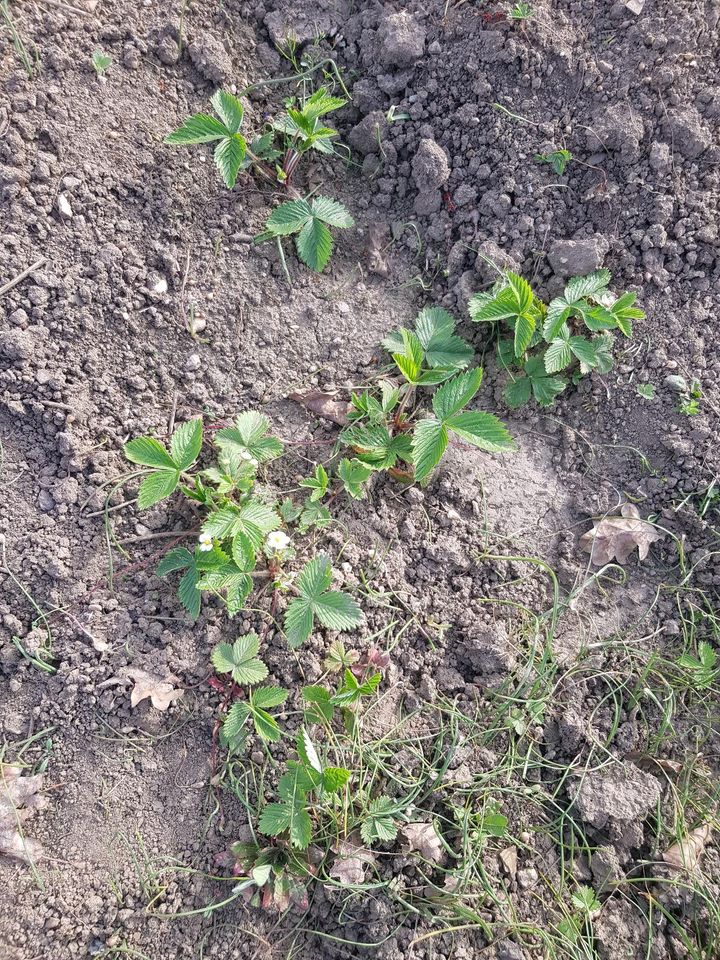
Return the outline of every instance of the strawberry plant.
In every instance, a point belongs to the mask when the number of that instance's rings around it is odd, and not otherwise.
[[[556,174],[560,175],[564,174],[569,163],[573,158],[571,152],[566,149],[557,149],[546,153],[540,154],[536,154],[535,158],[536,162],[548,164]]]
[[[550,406],[567,386],[570,377],[575,384],[584,375],[594,370],[604,375],[612,368],[613,331],[618,330],[626,337],[632,336],[632,320],[644,318],[645,314],[635,306],[636,295],[628,292],[617,298],[608,289],[611,276],[609,270],[601,269],[587,276],[571,278],[562,295],[545,304],[533,292],[526,280],[508,270],[489,292],[476,294],[469,302],[470,317],[475,321],[508,326],[511,337],[498,339],[497,352],[501,366],[511,374],[503,397],[511,408],[520,407],[532,397],[542,406]]]
[[[296,248],[299,258],[314,271],[321,272],[329,261],[333,248],[333,238],[329,227],[345,229],[354,226],[354,220],[344,206],[339,202],[328,197],[318,196],[309,201],[304,199],[289,200],[279,205],[269,216],[265,224],[266,229],[255,237],[253,243],[258,244],[270,240],[280,241],[284,237],[294,235]]]
[[[285,144],[285,153],[282,167],[278,169],[278,180],[289,182],[304,153],[311,149],[330,156],[334,153],[332,141],[338,135],[336,130],[321,123],[324,116],[339,109],[347,103],[345,99],[331,96],[325,87],[321,87],[305,100],[299,109],[288,106],[286,114],[271,123],[272,129],[282,134]]]
[[[176,146],[191,146],[210,143],[216,143],[213,155],[214,162],[227,188],[234,187],[240,170],[243,166],[247,155],[247,141],[240,131],[244,117],[244,108],[238,98],[220,89],[211,98],[211,104],[216,116],[200,113],[188,117],[181,126],[167,136],[164,143]]]

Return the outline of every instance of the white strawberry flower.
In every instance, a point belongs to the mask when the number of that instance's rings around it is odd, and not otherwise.
[[[279,553],[284,551],[290,546],[291,540],[284,532],[278,530],[268,534],[266,541],[266,545],[270,551]]]
[[[210,552],[213,548],[213,540],[212,535],[203,531],[199,536],[198,540],[199,542],[199,550],[203,552]]]

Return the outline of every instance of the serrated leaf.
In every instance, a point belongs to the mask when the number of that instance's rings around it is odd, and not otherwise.
[[[266,665],[257,657],[260,642],[256,633],[252,632],[237,638],[233,644],[221,643],[214,648],[211,655],[213,665],[218,673],[230,673],[234,682],[241,685],[254,685],[267,678],[268,672]]]
[[[177,487],[180,477],[178,470],[158,470],[145,477],[139,486],[137,502],[140,509],[147,509],[172,494]]]
[[[412,443],[413,463],[415,470],[415,478],[420,482],[427,478],[435,467],[440,461],[448,443],[448,434],[446,429],[440,421],[433,419],[424,419],[417,423],[414,430]]]
[[[301,479],[299,485],[311,490],[310,497],[310,501],[314,502],[318,501],[324,497],[327,491],[329,482],[328,474],[322,464],[317,464],[313,476]]]
[[[145,466],[163,469],[176,470],[177,466],[165,447],[155,438],[144,436],[135,439],[125,444],[124,451],[126,458],[132,462]]]
[[[366,491],[364,485],[373,473],[373,468],[356,459],[351,460],[343,459],[338,466],[337,473],[347,494],[354,499],[360,499],[364,498]]]
[[[331,256],[333,245],[333,240],[329,230],[321,220],[313,217],[302,228],[296,238],[296,245],[298,254],[301,260],[314,271],[319,272],[323,270]]]
[[[350,771],[344,768],[330,767],[325,767],[322,773],[322,785],[324,790],[331,793],[340,790],[349,780],[351,775]]]
[[[288,606],[285,613],[284,626],[288,644],[292,650],[302,645],[311,635],[314,622],[314,616],[312,606],[306,599],[300,598],[292,601]]]
[[[170,550],[161,560],[156,570],[156,576],[163,577],[168,574],[190,566],[195,562],[193,556],[185,547],[178,547]]]
[[[532,290],[529,284],[525,279],[511,271],[506,271],[505,276],[509,289],[512,293],[513,299],[517,314],[524,314],[531,308],[533,301],[533,295]]]
[[[214,152],[214,162],[221,175],[226,186],[230,189],[235,186],[238,174],[246,154],[246,142],[241,134],[237,133],[220,141]]]
[[[304,199],[285,201],[272,211],[265,226],[274,234],[279,236],[288,235],[298,232],[312,216],[312,211],[309,205]]]
[[[570,338],[568,342],[573,354],[583,364],[589,368],[594,368],[597,363],[596,350],[594,344],[586,338],[581,336],[575,336]],[[547,370],[547,358],[545,364]],[[549,368],[547,372],[553,372]]]
[[[516,409],[528,402],[530,398],[532,388],[530,379],[526,376],[520,376],[510,381],[506,386],[503,395],[505,401],[511,409]]]
[[[361,624],[363,620],[362,612],[356,602],[348,595],[339,591],[327,591],[314,601],[313,606],[314,612],[324,627],[337,631],[351,629]]]
[[[192,620],[196,620],[199,615],[201,607],[201,593],[197,586],[198,578],[198,573],[194,566],[188,569],[181,579],[178,588],[178,595],[181,603],[188,613]]]
[[[534,397],[541,406],[550,406],[554,402],[556,397],[564,390],[567,385],[566,381],[558,377],[543,377],[531,378],[532,389]]]
[[[235,740],[242,734],[246,723],[250,715],[250,711],[248,706],[245,702],[237,701],[232,706],[223,723],[223,733],[228,740]]]
[[[322,773],[323,768],[316,749],[308,732],[305,727],[302,727],[297,737],[296,745],[298,753],[303,764],[307,767],[311,768],[318,773]]]
[[[173,433],[170,444],[170,450],[171,456],[177,468],[182,471],[187,470],[199,456],[202,444],[202,420],[198,418],[182,423]]]
[[[324,554],[318,554],[305,565],[298,578],[297,586],[302,597],[309,600],[314,600],[330,587],[332,580],[332,568],[329,558]]]
[[[555,340],[559,335],[562,328],[572,313],[572,309],[565,299],[561,297],[551,301],[548,307],[546,316],[543,327],[543,337],[548,342]]]
[[[244,531],[240,530],[234,534],[231,546],[231,551],[233,559],[236,565],[240,570],[247,571],[254,569],[256,559],[255,548],[248,535]]]
[[[475,446],[488,451],[499,451],[513,449],[515,445],[505,425],[495,416],[486,412],[474,411],[464,411],[455,414],[446,420],[446,426],[454,433]]]
[[[522,314],[516,317],[514,332],[514,349],[516,357],[521,357],[531,344],[535,330],[536,324],[535,318],[528,315]]]
[[[347,101],[341,98],[329,95],[325,87],[321,87],[310,97],[304,102],[302,111],[305,116],[311,119],[315,119],[341,108]]]
[[[552,373],[562,370],[569,366],[573,359],[573,354],[568,339],[559,338],[552,341],[548,347],[544,355],[544,362],[547,373]]]
[[[289,694],[288,690],[284,688],[267,686],[254,689],[250,696],[250,702],[252,706],[265,709],[281,705],[285,702]]]
[[[211,98],[211,103],[214,109],[229,133],[233,134],[239,131],[243,121],[244,113],[244,109],[240,100],[231,94],[219,89]]]
[[[247,411],[236,416],[233,427],[218,430],[215,435],[215,442],[223,450],[227,448],[235,449],[239,452],[245,451],[260,462],[266,462],[281,456],[284,448],[282,443],[275,438],[267,435],[270,428],[270,421],[265,415],[255,411]]]
[[[416,332],[425,352],[425,359],[430,367],[440,367],[460,369],[468,364],[473,356],[473,349],[454,333],[455,321],[447,311],[439,307],[426,307],[419,313],[415,325]]]
[[[496,296],[489,300],[481,302],[474,298],[470,300],[471,318],[476,322],[495,322],[516,317],[518,313],[514,293],[506,288]]]
[[[322,196],[316,196],[311,203],[311,208],[313,216],[330,226],[344,229],[354,227],[354,220],[344,205],[334,199]]]
[[[611,279],[611,275],[609,270],[603,268],[583,277],[573,277],[567,284],[565,288],[564,295],[565,299],[570,303],[595,295],[603,291],[608,285]]]
[[[228,132],[222,123],[212,116],[200,113],[190,117],[178,128],[167,136],[164,142],[171,145],[189,145],[207,143],[227,137]]]
[[[307,722],[320,723],[324,720],[329,722],[332,718],[334,713],[334,707],[331,702],[331,697],[329,691],[325,688],[320,686],[313,685],[302,688],[302,698],[313,706],[307,710],[305,715]]]
[[[459,374],[438,389],[432,399],[432,408],[439,420],[444,421],[467,405],[477,392],[482,382],[483,372],[481,368],[475,368]]]

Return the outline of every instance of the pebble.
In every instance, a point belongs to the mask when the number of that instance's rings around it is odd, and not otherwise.
[[[199,354],[195,353],[189,355],[185,362],[184,367],[185,371],[190,372],[195,372],[202,366],[202,362]]]
[[[57,200],[57,209],[61,216],[66,219],[71,219],[73,215],[72,208],[68,199],[64,193],[59,193]]]

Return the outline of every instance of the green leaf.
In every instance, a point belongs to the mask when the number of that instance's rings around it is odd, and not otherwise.
[[[518,312],[515,297],[512,290],[506,288],[490,300],[480,299],[481,295],[471,298],[469,305],[471,318],[476,322],[495,322],[516,317]]]
[[[161,470],[150,473],[141,483],[138,492],[138,508],[147,509],[172,494],[178,485],[180,475],[177,470]]]
[[[613,359],[612,352],[614,343],[612,335],[608,333],[604,333],[596,337],[593,342],[595,347],[596,367],[597,372],[603,375],[609,372],[613,365]]]
[[[516,409],[528,402],[531,395],[531,380],[526,376],[520,376],[508,382],[503,394],[505,401],[511,409]]]
[[[281,705],[286,701],[289,694],[289,690],[279,687],[271,687],[267,686],[254,689],[250,696],[250,703],[253,708],[261,708],[265,709]]]
[[[440,461],[448,443],[448,433],[443,423],[434,419],[424,419],[417,423],[414,430],[412,443],[413,461],[415,469],[415,477],[418,482],[425,480]]]
[[[336,792],[341,789],[350,780],[351,772],[345,768],[331,767],[325,767],[322,773],[322,786],[325,791],[331,793]]]
[[[326,265],[331,255],[333,246],[333,240],[329,230],[321,220],[313,218],[305,223],[296,239],[297,252],[301,260],[314,271],[321,272]]]
[[[166,137],[164,143],[172,145],[189,145],[200,144],[222,139],[228,136],[228,132],[222,123],[213,117],[205,114],[197,114],[190,117],[178,128]]]
[[[226,186],[230,189],[234,187],[237,180],[237,176],[246,154],[246,143],[242,135],[236,133],[231,137],[225,138],[219,143],[214,152],[214,162],[221,175]]]
[[[587,328],[594,332],[604,331],[616,328],[618,325],[618,318],[610,311],[606,308],[602,306],[589,307],[589,305],[585,304],[577,307]]]
[[[329,481],[328,475],[322,464],[317,464],[313,476],[300,480],[299,485],[311,490],[309,498],[311,502],[316,502],[323,498],[327,492]]]
[[[517,314],[526,314],[533,303],[533,295],[532,290],[528,282],[520,276],[511,271],[506,271],[505,276],[509,289],[512,293]]]
[[[288,644],[291,649],[295,649],[301,646],[311,635],[314,623],[314,615],[311,603],[302,598],[292,600],[285,611],[284,627]]]
[[[312,705],[305,713],[306,722],[315,723],[320,723],[324,720],[329,722],[332,718],[334,713],[334,708],[331,702],[331,696],[328,690],[324,687],[311,685],[302,688],[302,698]]]
[[[572,308],[563,297],[553,299],[548,307],[545,321],[543,327],[543,336],[546,341],[550,342],[556,339],[560,333],[564,325],[572,313]]]
[[[516,357],[521,357],[530,345],[535,331],[536,321],[534,317],[522,314],[516,317],[514,336],[514,349]]]
[[[447,311],[440,307],[425,307],[418,316],[415,325],[416,333],[425,352],[425,359],[430,367],[443,367],[453,369],[462,369],[473,359],[473,349],[454,333],[455,321]]]
[[[548,406],[552,405],[558,395],[564,390],[567,385],[566,381],[561,378],[548,376],[544,377],[531,378],[532,388],[533,394],[538,403],[542,406]]]
[[[490,451],[499,451],[513,449],[515,445],[505,425],[495,416],[486,412],[474,411],[463,411],[455,414],[446,420],[446,427],[465,440],[482,449]]]
[[[395,363],[405,378],[411,383],[415,383],[420,373],[424,356],[424,351],[421,343],[417,335],[401,327],[400,332],[403,343],[403,350],[392,355]]]
[[[234,449],[240,454],[246,452],[263,464],[282,455],[284,447],[282,443],[274,437],[267,435],[270,428],[270,421],[266,416],[255,411],[248,411],[237,415],[233,427],[218,430],[215,435],[215,442],[222,449]]]
[[[197,586],[199,575],[194,565],[186,571],[181,579],[178,588],[178,596],[182,605],[186,609],[192,620],[196,620],[199,615],[201,607],[201,593]]]
[[[214,648],[211,655],[213,665],[218,673],[230,673],[234,682],[241,685],[254,685],[267,678],[268,670],[265,664],[257,658],[260,642],[256,633],[252,632],[244,636],[238,637],[233,644],[221,643]]]
[[[174,470],[178,467],[162,443],[151,437],[143,436],[135,439],[125,444],[124,451],[126,458],[134,463],[155,468]]]
[[[305,727],[301,727],[297,737],[296,743],[298,754],[302,762],[306,767],[310,767],[317,772],[321,773],[323,768],[316,749],[308,732]]]
[[[569,366],[573,359],[573,354],[568,339],[559,338],[552,341],[548,347],[544,355],[544,360],[546,371],[550,373],[556,372],[564,369]]]
[[[211,98],[211,104],[230,134],[234,134],[239,131],[243,121],[244,113],[244,109],[239,99],[231,94],[219,89]]]
[[[331,226],[339,228],[350,228],[354,226],[354,220],[344,205],[333,199],[322,196],[316,196],[311,203],[311,208],[313,216],[318,219]]]
[[[172,572],[174,572],[192,565],[194,561],[192,554],[184,547],[178,547],[170,550],[161,560],[156,570],[156,576],[163,577]]]
[[[223,507],[212,512],[202,526],[202,531],[219,540],[237,537],[241,532],[255,551],[260,549],[267,534],[279,528],[281,523],[279,515],[271,508],[255,500],[251,500],[240,508],[233,506]]]
[[[351,460],[343,459],[338,466],[337,473],[347,494],[354,499],[360,499],[364,498],[366,491],[364,485],[373,472],[373,468],[356,459]]]
[[[200,453],[202,442],[202,420],[198,418],[186,422],[179,426],[173,433],[170,444],[170,453],[177,468],[182,471],[187,470],[196,460]]]
[[[236,565],[240,570],[247,571],[253,570],[255,566],[256,556],[255,552],[256,548],[247,533],[242,530],[238,530],[234,535],[231,546],[232,557]]]
[[[444,421],[467,405],[477,392],[482,382],[483,372],[481,368],[475,368],[459,374],[438,389],[432,399],[432,407],[439,420]]]
[[[611,278],[610,270],[603,268],[583,277],[575,277],[570,280],[565,287],[564,296],[568,303],[572,303],[587,297],[592,297],[605,290],[610,282]]]
[[[389,797],[381,796],[370,802],[366,817],[361,826],[361,835],[364,842],[369,846],[375,841],[390,842],[396,838],[398,829],[394,816],[396,809],[396,805]]]
[[[329,525],[333,520],[327,507],[319,503],[314,503],[308,500],[300,516],[299,525],[299,532],[304,534],[312,527],[322,528]]]
[[[298,199],[284,202],[272,211],[265,226],[275,235],[280,236],[296,233],[312,218],[312,211],[306,200]]]
[[[324,554],[318,554],[305,565],[298,578],[298,589],[302,597],[309,600],[315,600],[330,587],[332,580],[332,568],[329,558]]]
[[[348,595],[339,591],[328,591],[315,600],[313,606],[315,614],[322,624],[329,629],[338,631],[351,629],[360,625],[363,619],[362,611],[356,602]]]
[[[225,737],[229,740],[235,740],[242,734],[247,721],[250,716],[250,710],[246,702],[236,701],[232,706],[223,722],[223,732]]]
[[[347,100],[329,95],[325,87],[320,87],[303,105],[302,113],[310,119],[316,119],[340,108],[345,105]]]
[[[655,388],[653,384],[647,383],[637,385],[637,393],[645,399],[652,400],[655,396]]]
[[[593,369],[597,363],[596,350],[594,344],[586,338],[581,336],[572,336],[568,342],[574,356],[587,368]],[[547,360],[545,364],[547,370]],[[553,372],[549,370],[546,372]]]

